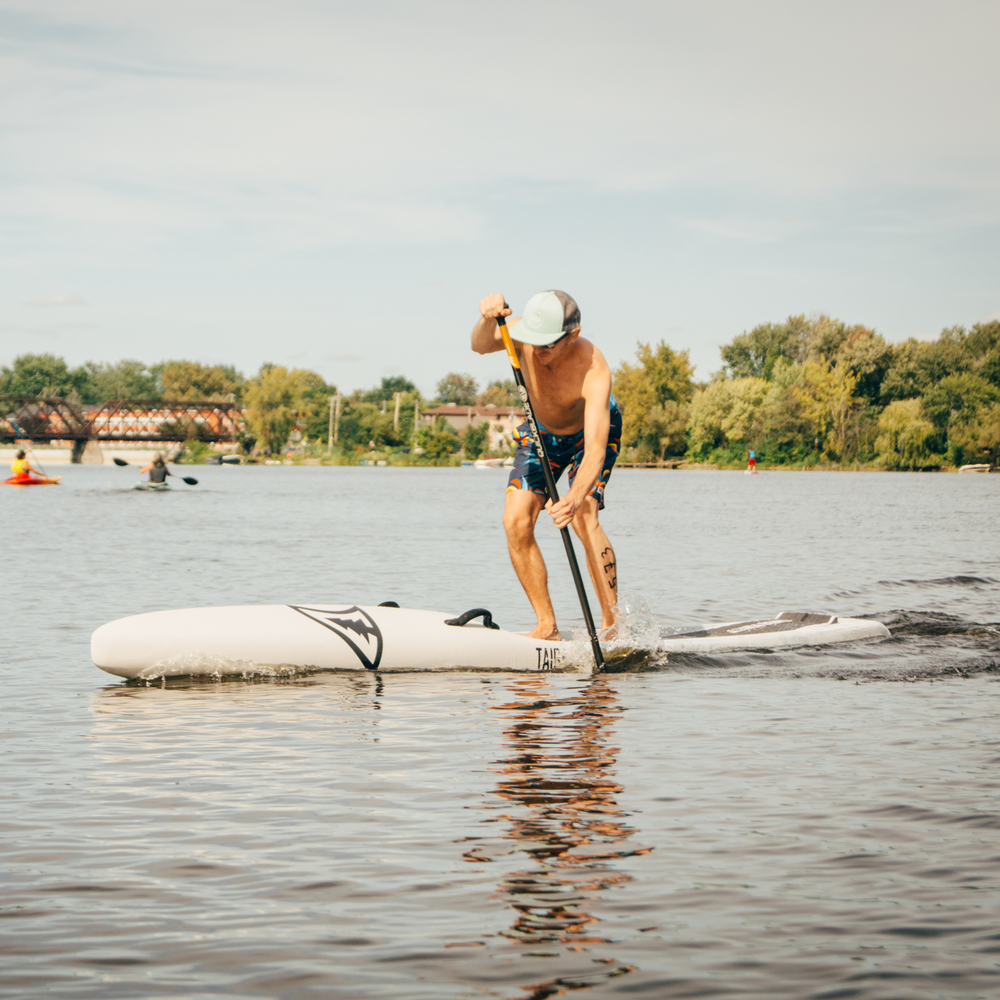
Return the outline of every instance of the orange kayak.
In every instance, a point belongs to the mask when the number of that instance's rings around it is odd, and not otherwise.
[[[52,485],[57,484],[61,481],[61,476],[51,477],[38,477],[25,473],[20,473],[0,482],[0,484],[25,486],[30,485]]]

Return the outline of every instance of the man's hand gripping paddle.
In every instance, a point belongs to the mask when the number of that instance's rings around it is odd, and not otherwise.
[[[534,415],[524,378],[504,316],[496,317],[533,438],[540,458],[548,495],[554,505],[560,500],[542,435]],[[560,529],[594,655],[596,669],[600,670],[604,664],[604,659],[569,530],[567,526]]]

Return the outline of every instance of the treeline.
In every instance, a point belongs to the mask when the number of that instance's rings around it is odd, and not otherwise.
[[[936,340],[889,343],[871,328],[831,319],[795,316],[780,324],[761,324],[720,348],[723,365],[705,384],[695,382],[687,350],[676,351],[664,342],[638,345],[635,361],[622,363],[614,372],[614,391],[624,411],[623,458],[641,462],[677,458],[725,466],[743,465],[752,448],[762,464],[773,466],[823,465],[917,469],[978,462],[1000,463],[1000,321],[945,329]],[[53,354],[24,354],[0,371],[0,396],[62,396],[87,405],[121,397],[136,400],[232,400],[242,406],[247,425],[244,448],[277,455],[291,444],[316,449],[328,440],[331,398],[339,391],[316,372],[266,363],[249,379],[232,366],[174,360],[148,365],[130,358],[116,363],[90,362],[73,369]],[[485,452],[487,425],[474,425],[460,437],[442,418],[431,427],[417,422],[418,411],[440,404],[518,405],[514,382],[495,380],[481,391],[472,375],[450,372],[438,382],[436,397],[427,400],[404,375],[383,378],[378,386],[340,395],[338,451],[419,452],[432,461],[447,462],[460,450],[473,459]]]
[[[0,367],[0,395],[23,397],[61,397],[84,406],[117,399],[149,401],[233,401],[242,407],[247,429],[242,441],[245,450],[276,455],[290,446],[316,450],[327,443],[330,430],[331,400],[339,390],[314,371],[266,363],[249,379],[231,365],[211,366],[188,360],[172,360],[149,365],[131,358],[116,363],[92,362],[71,369],[63,358],[50,354],[22,354],[9,366]],[[382,378],[378,386],[341,395],[337,426],[338,452],[419,449],[431,461],[448,461],[464,444],[466,453],[482,454],[486,444],[485,424],[460,437],[442,418],[432,426],[422,426],[417,419],[419,410],[449,403],[465,405],[513,405],[518,400],[513,380],[491,382],[481,393],[473,376],[462,373],[448,373],[437,384],[437,396],[427,400],[410,380],[401,375]]]
[[[771,466],[826,465],[919,469],[1000,460],[1000,325],[999,321],[945,329],[936,340],[890,343],[870,328],[824,317],[812,320],[796,315],[781,324],[761,324],[721,348],[723,366],[707,383],[695,384],[687,351],[675,351],[662,341],[656,347],[639,343],[636,363],[623,363],[614,373],[614,390],[624,409],[623,445],[635,461],[654,461],[674,456],[725,466],[744,464],[751,448],[762,462]]]

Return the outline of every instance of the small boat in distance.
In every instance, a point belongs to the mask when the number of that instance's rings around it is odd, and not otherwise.
[[[961,466],[958,470],[959,473],[987,473],[991,471],[992,466],[989,464],[968,464]]]

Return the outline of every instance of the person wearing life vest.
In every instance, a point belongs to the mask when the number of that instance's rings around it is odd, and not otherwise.
[[[18,451],[14,460],[11,464],[11,470],[14,476],[19,477],[30,477],[32,473],[42,478],[43,473],[33,467],[30,463],[26,456],[26,452],[23,449]]]
[[[167,475],[172,475],[167,468],[162,453],[156,453],[152,461],[140,469],[140,474],[149,473],[149,482],[159,484],[165,483]]]

